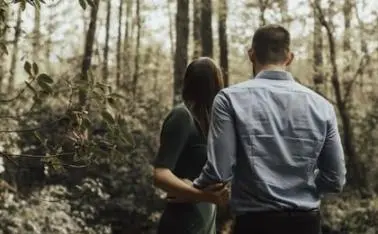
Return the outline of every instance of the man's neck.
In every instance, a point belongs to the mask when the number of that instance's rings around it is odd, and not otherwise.
[[[261,67],[261,68],[257,70],[257,73],[264,71],[286,71],[286,67],[282,65],[267,64],[269,65],[265,65]]]

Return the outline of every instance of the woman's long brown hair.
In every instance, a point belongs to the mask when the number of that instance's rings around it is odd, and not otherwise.
[[[184,78],[182,94],[183,99],[185,104],[188,108],[192,114],[195,120],[199,125],[203,134],[207,136],[209,128],[211,107],[215,96],[223,87],[223,79],[222,72],[220,69],[212,59],[207,57],[200,57],[189,64],[186,70]]]

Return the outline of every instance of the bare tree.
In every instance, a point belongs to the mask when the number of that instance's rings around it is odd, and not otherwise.
[[[218,10],[218,27],[219,39],[220,61],[220,65],[222,69],[224,78],[224,82],[225,86],[229,86],[228,61],[228,50],[227,29],[227,13],[228,9],[226,0],[220,0],[218,4],[219,9]]]
[[[122,41],[121,43],[122,37],[122,24],[123,6],[123,1],[125,0],[120,0],[119,8],[118,21],[118,30],[117,45],[116,60],[117,64],[116,71],[116,84],[118,88],[120,85],[121,73],[122,73],[121,69],[122,65],[121,55],[121,51]]]
[[[41,34],[40,30],[41,24],[41,9],[43,8],[37,8],[36,6],[35,11],[34,21],[33,40],[33,60],[37,63],[40,46]]]
[[[93,52],[93,47],[95,39],[96,27],[99,4],[100,0],[94,0],[94,7],[91,8],[91,14],[90,21],[86,37],[86,40],[84,54],[82,65],[81,74],[81,79],[86,82],[88,82],[88,72],[91,65],[92,56]],[[87,92],[84,90],[80,90],[79,97],[79,106],[83,108],[87,105]]]
[[[123,79],[129,81],[130,81],[131,77],[131,65],[130,60],[131,40],[131,35],[132,21],[132,14],[133,0],[125,0],[127,1],[126,10],[126,18],[124,38],[123,58],[124,62],[124,67],[123,72],[124,70],[124,75]],[[124,85],[126,81],[124,81],[122,85]]]
[[[181,100],[180,96],[181,92],[182,82],[183,84],[183,78],[188,61],[188,48],[189,26],[189,0],[177,0],[176,25],[176,40],[174,66],[174,94],[173,101],[174,105],[180,102]]]
[[[140,0],[136,0],[136,23],[137,29],[136,42],[135,49],[134,66],[133,83],[132,90],[134,97],[137,91],[137,88],[139,76],[139,69],[140,63],[139,65],[140,59],[140,51],[141,31],[141,24],[140,5]]]
[[[0,25],[0,45],[6,46],[6,40],[8,28],[7,25],[9,10],[5,3],[3,2],[4,3],[0,3],[0,7],[1,7],[4,9],[2,17],[3,21]],[[2,91],[3,87],[3,79],[5,74],[6,68],[6,62],[5,64],[6,59],[7,49],[5,48],[0,48],[0,92]]]
[[[17,15],[17,19],[15,29],[14,40],[13,45],[13,49],[11,61],[10,72],[10,76],[8,82],[8,90],[11,91],[14,89],[14,78],[16,69],[16,65],[19,48],[19,41],[21,33],[21,29],[22,17],[21,19],[22,13],[22,8],[23,7],[19,6]]]
[[[174,42],[174,25],[171,7],[171,0],[167,0],[167,11],[169,22],[169,31],[170,45],[170,49],[172,61],[174,58],[175,51]]]
[[[320,91],[319,89],[321,88],[318,86],[324,83],[323,66],[323,39],[322,26],[320,21],[316,13],[316,9],[314,8],[313,7],[314,15],[314,22],[313,43],[313,70],[314,68],[313,80],[315,87],[316,91]],[[320,0],[315,0],[318,5],[320,4]]]
[[[266,21],[265,12],[268,7],[269,3],[270,5],[270,0],[259,0],[258,3],[260,11],[259,18],[260,26],[262,26],[266,25]]]
[[[193,13],[192,32],[193,38],[193,56],[192,54],[193,59],[199,57],[201,54],[201,8],[201,4],[200,0],[194,0],[192,1]]]
[[[342,94],[342,86],[340,81],[339,68],[337,62],[336,63],[337,54],[335,37],[332,29],[324,14],[323,10],[318,2],[315,2],[314,5],[317,15],[323,27],[326,29],[329,47],[330,60],[332,69],[331,81],[334,92],[334,95],[336,99],[336,106],[339,112],[341,118],[343,134],[343,141],[346,154],[348,157],[347,163],[347,167],[349,171],[349,183],[354,187],[359,189],[361,194],[364,194],[363,188],[367,188],[367,183],[361,163],[358,158],[356,150],[356,144],[355,137],[352,126],[352,121],[349,109],[348,108],[348,99],[345,99]]]
[[[212,25],[212,1],[210,0],[201,0],[201,30],[201,38],[202,56],[213,57],[213,46]]]
[[[280,12],[281,16],[281,21],[284,26],[284,27],[289,28],[291,23],[291,19],[288,13],[289,12],[288,5],[288,0],[280,0],[279,3]]]
[[[107,7],[106,26],[106,31],[105,40],[104,51],[104,55],[102,71],[103,80],[106,81],[108,80],[109,71],[108,70],[108,64],[109,50],[109,46],[110,28],[110,24],[111,6],[111,0],[108,0],[107,3]]]

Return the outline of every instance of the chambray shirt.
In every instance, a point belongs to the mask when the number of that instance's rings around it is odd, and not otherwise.
[[[327,100],[311,90],[295,82],[291,74],[287,72],[267,70],[259,73],[255,78],[221,90],[215,98],[213,105],[208,140],[208,159],[200,175],[194,182],[194,187],[201,188],[219,182],[231,182],[231,194],[230,207],[237,216],[246,212],[254,212],[276,210],[310,210],[319,208],[321,195],[325,193],[341,192],[346,180],[346,173],[344,155],[337,124],[335,111],[333,107]]]

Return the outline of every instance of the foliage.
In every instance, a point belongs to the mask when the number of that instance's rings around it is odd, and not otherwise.
[[[323,205],[323,217],[324,223],[322,224],[326,227],[331,227],[330,229],[338,231],[342,233],[355,234],[374,234],[378,229],[378,199],[375,195],[372,199],[361,199],[358,197],[349,194],[348,196],[344,195],[345,199],[341,199],[337,197],[331,197],[325,200]]]
[[[57,185],[58,186],[46,186],[40,191],[33,193],[31,197],[25,199],[17,197],[16,193],[4,192],[1,194],[3,201],[0,205],[0,230],[5,233],[12,233],[16,234],[27,233],[55,233],[59,234],[80,233],[94,234],[97,233],[111,233],[111,230],[109,226],[101,225],[95,225],[92,227],[85,226],[85,221],[95,209],[94,204],[89,204],[85,212],[75,212],[72,207],[68,199],[69,193],[65,187]],[[86,186],[84,183],[80,188]]]

